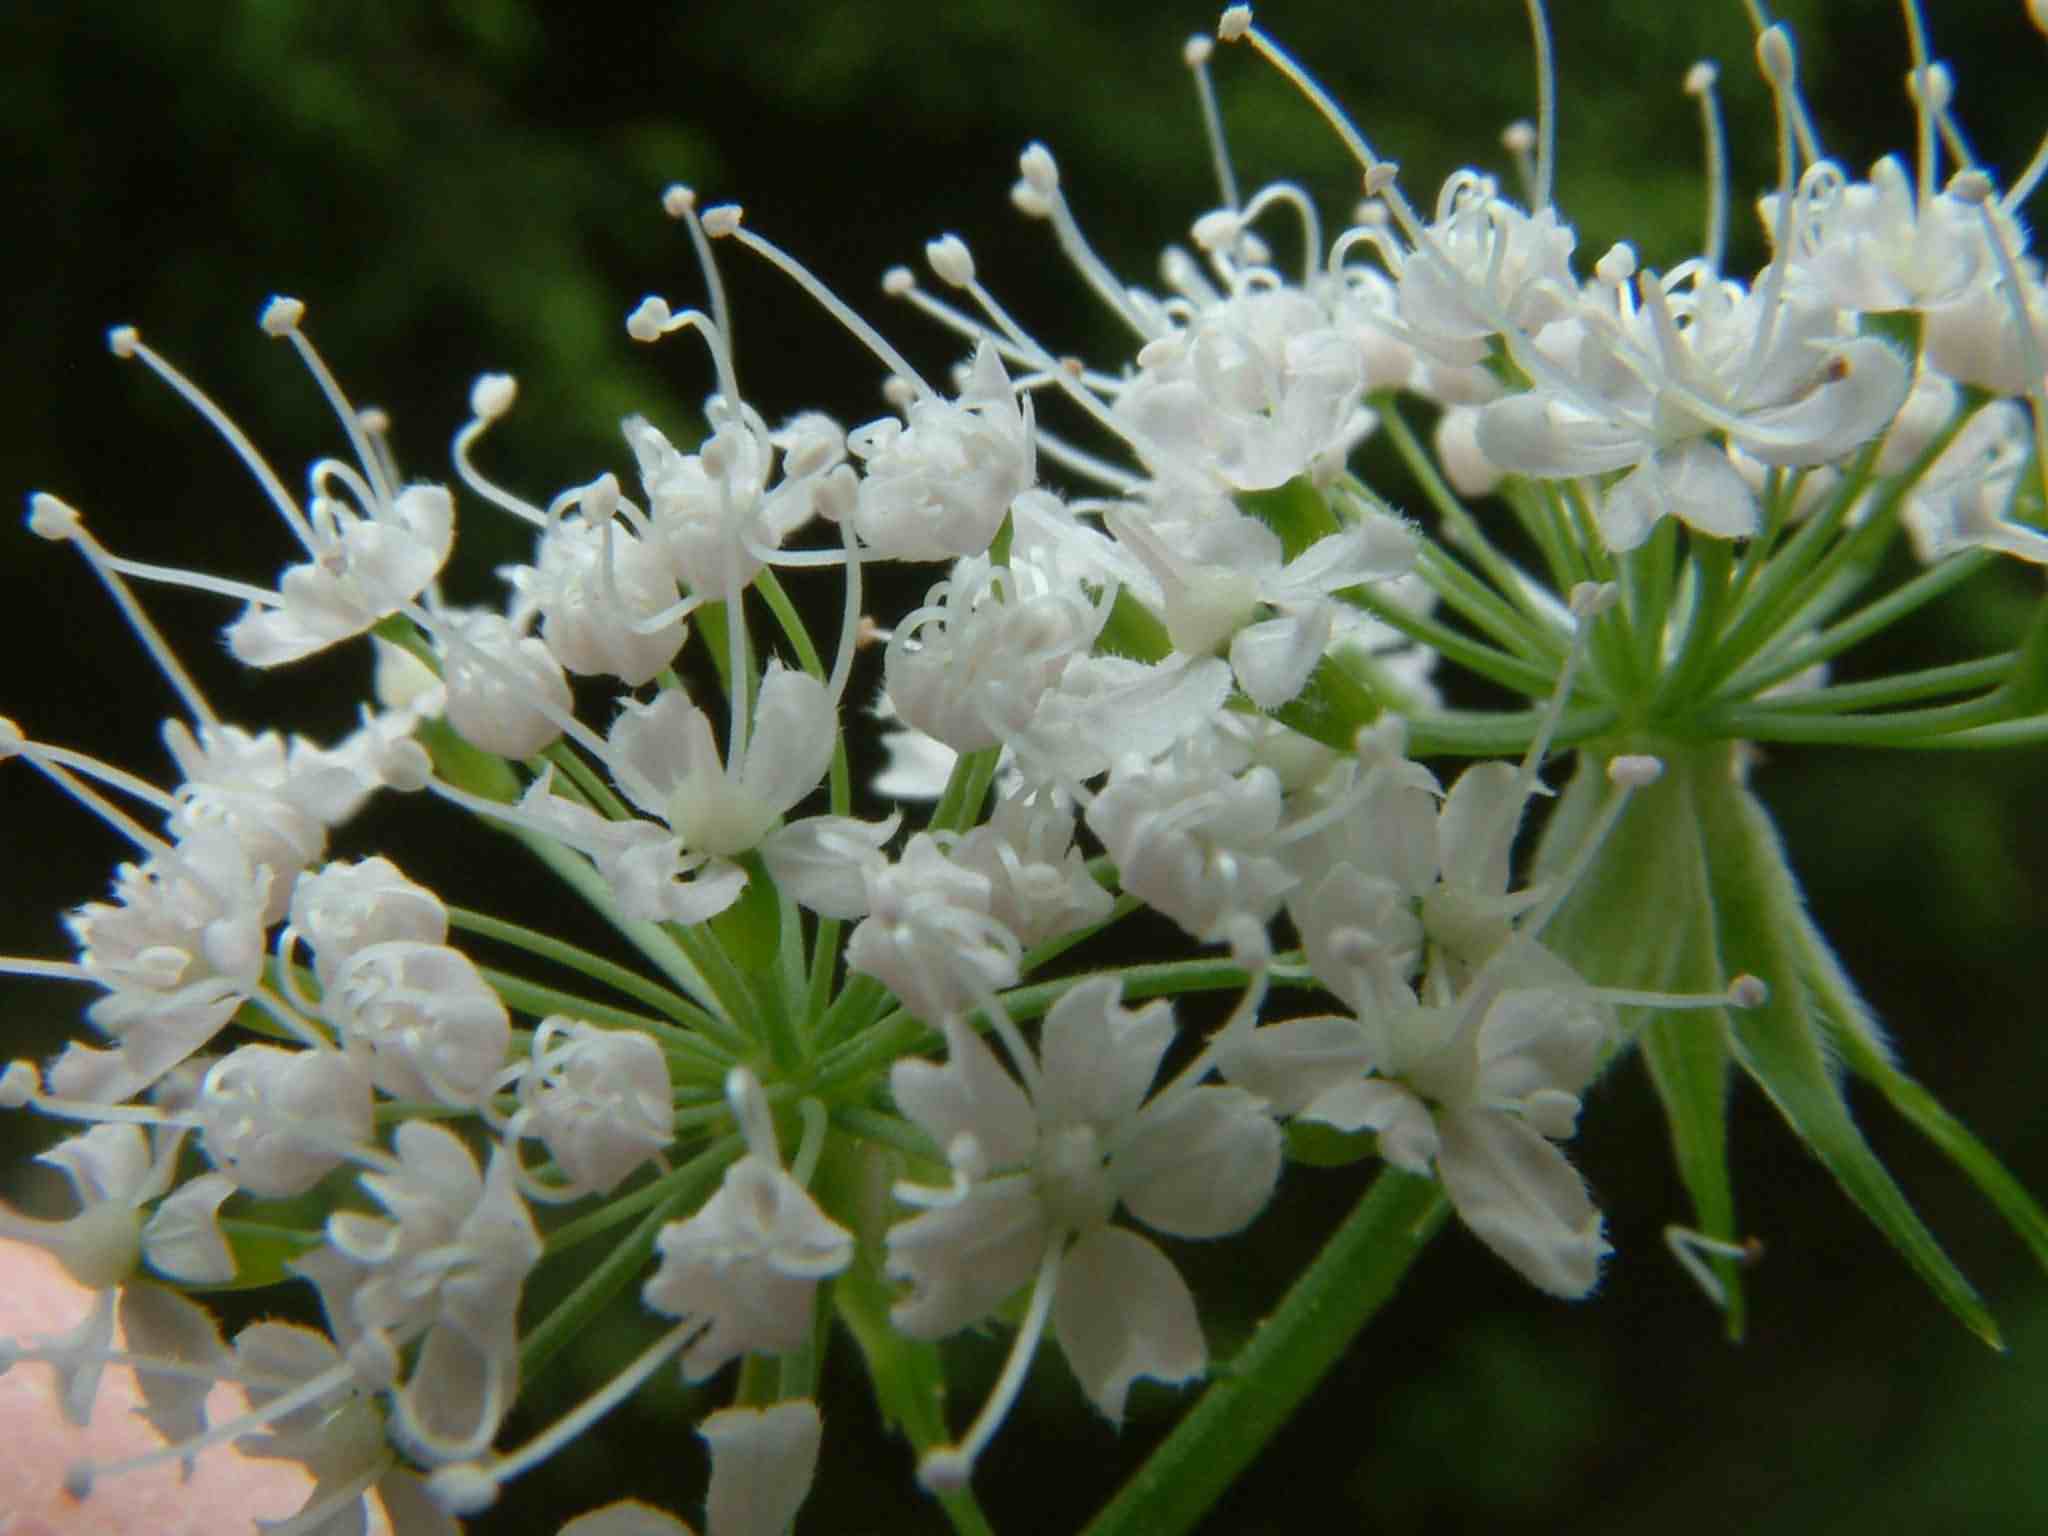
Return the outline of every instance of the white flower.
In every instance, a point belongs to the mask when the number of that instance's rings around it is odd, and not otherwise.
[[[848,938],[844,957],[849,970],[872,975],[889,987],[911,1012],[931,1022],[972,1008],[992,993],[1015,983],[1022,949],[1017,937],[990,913],[990,879],[949,859],[931,833],[914,834],[897,862],[864,867],[864,917]]]
[[[655,1241],[661,1264],[642,1289],[643,1300],[656,1311],[703,1324],[684,1351],[683,1370],[687,1379],[700,1382],[743,1353],[782,1353],[799,1347],[811,1333],[817,1282],[845,1269],[853,1257],[853,1235],[831,1220],[781,1164],[773,1126],[758,1081],[742,1067],[729,1076],[728,1097],[734,1101],[749,1150],[727,1170],[718,1190],[692,1218],[666,1224]]]
[[[909,403],[903,419],[883,418],[852,430],[846,446],[863,467],[852,515],[855,531],[874,556],[907,561],[942,560],[985,553],[1012,502],[1036,482],[1032,411],[1028,398],[1021,405],[993,345],[984,343],[977,351],[957,402],[925,394]]]
[[[445,630],[439,637],[444,664],[446,720],[466,741],[486,752],[518,760],[535,756],[562,736],[561,721],[572,714],[574,701],[560,661],[541,640],[525,633],[522,625],[498,614],[441,609],[435,617]]]
[[[524,1278],[541,1256],[541,1241],[517,1192],[511,1157],[497,1148],[481,1177],[469,1149],[451,1131],[427,1121],[403,1122],[393,1138],[397,1160],[391,1171],[364,1173],[361,1185],[391,1214],[388,1220],[352,1211],[336,1212],[327,1222],[327,1243],[290,1266],[318,1287],[332,1329],[354,1368],[374,1379],[395,1368],[397,1349],[425,1336],[405,1382],[396,1392],[394,1430],[413,1455],[433,1463],[471,1458],[487,1447],[516,1395],[518,1363],[516,1313]]]
[[[323,988],[332,988],[344,965],[358,952],[378,944],[400,940],[438,946],[449,934],[446,909],[432,891],[410,880],[390,860],[375,855],[359,862],[335,861],[299,877],[292,890],[289,927],[280,942],[280,951],[289,954],[294,940],[303,940],[312,948],[314,971]]]
[[[1146,1093],[1175,1034],[1171,1006],[1161,1000],[1126,1011],[1114,978],[1093,978],[1069,989],[1045,1020],[1037,1060],[1021,1059],[1024,1087],[1003,1071],[986,1042],[957,1019],[946,1022],[947,1064],[907,1060],[892,1068],[891,1083],[899,1108],[948,1153],[957,1181],[952,1191],[899,1186],[899,1197],[926,1209],[889,1229],[888,1271],[913,1287],[891,1316],[913,1338],[939,1338],[981,1320],[1038,1273],[1040,1290],[1053,1286],[1052,1320],[1063,1350],[1091,1401],[1111,1420],[1120,1419],[1130,1383],[1140,1376],[1181,1383],[1201,1373],[1207,1358],[1191,1294],[1169,1260],[1149,1240],[1110,1223],[1120,1204],[1153,1229],[1182,1238],[1214,1238],[1240,1231],[1262,1210],[1279,1176],[1279,1133],[1256,1100],[1237,1089],[1176,1083],[1146,1102]],[[971,1454],[994,1424],[966,1443]]]
[[[1465,1225],[1533,1283],[1551,1294],[1576,1299],[1592,1290],[1608,1245],[1582,1180],[1552,1143],[1573,1134],[1581,1093],[1597,1069],[1608,1028],[1605,1013],[1565,964],[1530,944],[1488,969],[1452,1003],[1432,1007],[1407,998],[1353,1017],[1321,1016],[1262,1026],[1224,1058],[1225,1075],[1258,1095],[1279,1114],[1327,1124],[1341,1131],[1375,1130],[1385,1159],[1416,1174],[1434,1171]]]
[[[321,1007],[352,1049],[368,1049],[372,1081],[384,1092],[398,1098],[432,1100],[452,1105],[475,1106],[492,1090],[510,1045],[510,1020],[503,1001],[465,956],[448,946],[393,939],[354,952],[338,971]]]
[[[1897,353],[1882,341],[1848,333],[1839,310],[1765,288],[1754,293],[1697,268],[1669,278],[1638,274],[1635,303],[1625,281],[1603,285],[1612,302],[1588,298],[1564,321],[1536,338],[1536,352],[1552,361],[1533,388],[1483,407],[1476,442],[1489,461],[1511,472],[1549,478],[1632,471],[1606,493],[1597,511],[1602,538],[1613,551],[1633,549],[1667,513],[1714,537],[1747,537],[1759,526],[1756,499],[1708,433],[1718,433],[1768,465],[1814,465],[1839,457],[1882,430],[1906,397],[1910,374]]]
[[[604,1194],[673,1141],[673,1109],[667,1063],[652,1037],[637,1030],[609,1030],[554,1015],[537,1027],[530,1049],[530,1062],[518,1086],[522,1105],[530,1116],[526,1131],[541,1138],[573,1185]]]
[[[951,861],[988,879],[990,912],[1026,949],[1105,919],[1112,909],[1114,899],[1088,872],[1086,861],[1074,841],[1075,823],[1073,813],[1054,804],[1051,797],[1042,793],[1028,798],[1005,798],[997,804],[986,821],[958,837],[946,851]]]
[[[512,584],[523,608],[539,612],[542,640],[563,667],[578,674],[612,676],[634,688],[646,684],[674,660],[685,640],[684,618],[675,610],[675,576],[664,548],[651,533],[644,537],[615,515],[620,505],[615,478],[609,475],[573,494],[580,504],[579,512],[553,519],[540,534],[533,565],[501,567],[500,574]]]
[[[921,605],[895,626],[886,651],[887,692],[896,716],[913,729],[929,734],[958,753],[999,746],[1028,725],[1039,703],[1073,657],[1088,652],[1108,615],[1108,603],[1091,603],[1078,583],[1064,583],[1038,566],[1021,561],[998,567],[979,556],[960,559],[949,578],[932,587]]]
[[[1115,862],[1122,886],[1204,942],[1226,937],[1233,926],[1247,920],[1262,924],[1273,916],[1294,879],[1277,857],[1282,798],[1278,776],[1261,765],[1240,771],[1213,748],[1195,742],[1154,764],[1119,768],[1086,811],[1087,822]]]
[[[370,1074],[360,1056],[333,1050],[290,1050],[258,1043],[239,1047],[208,1068],[195,1108],[201,1123],[203,1149],[210,1160],[236,1186],[262,1198],[284,1198],[306,1192],[343,1160],[349,1148],[368,1144],[374,1127]]]

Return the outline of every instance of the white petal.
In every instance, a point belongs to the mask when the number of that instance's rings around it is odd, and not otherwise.
[[[1241,1089],[1211,1085],[1182,1093],[1143,1113],[1135,1134],[1111,1160],[1110,1175],[1127,1207],[1145,1224],[1174,1236],[1198,1238],[1220,1237],[1239,1231],[1261,1212],[1277,1183],[1282,1160],[1282,1133],[1259,1099]]]
[[[1516,765],[1505,762],[1482,762],[1463,770],[1442,806],[1438,822],[1439,855],[1444,883],[1466,891],[1491,895],[1503,895],[1508,886],[1510,853],[1525,805],[1513,803],[1512,795],[1518,775]]]
[[[771,662],[760,688],[751,737],[747,745],[740,778],[748,791],[779,814],[792,808],[815,788],[827,769],[836,737],[834,709],[824,685],[808,675]]]
[[[218,1207],[237,1190],[233,1180],[218,1173],[192,1178],[161,1202],[142,1229],[143,1256],[153,1269],[170,1278],[190,1285],[218,1285],[235,1279],[237,1265],[218,1225]]]
[[[1326,1124],[1347,1133],[1370,1129],[1379,1135],[1381,1156],[1396,1166],[1426,1176],[1438,1152],[1438,1135],[1435,1120],[1420,1099],[1401,1085],[1379,1078],[1361,1078],[1326,1091],[1300,1112],[1300,1119]]]
[[[886,1264],[890,1277],[911,1282],[912,1294],[893,1308],[890,1321],[913,1339],[941,1338],[984,1318],[1031,1279],[1043,1257],[1048,1237],[1042,1206],[1027,1176],[1009,1176],[975,1186],[966,1197],[890,1227],[886,1237]]]
[[[1761,515],[1754,496],[1722,448],[1701,439],[1685,443],[1654,461],[1661,477],[1666,508],[1693,529],[1720,537],[1744,539],[1757,533]]]
[[[1303,613],[1245,625],[1232,637],[1229,649],[1230,664],[1239,686],[1263,710],[1277,709],[1296,698],[1327,646],[1333,620],[1328,606],[1319,604]]]
[[[1610,1249],[1602,1236],[1602,1220],[1578,1174],[1553,1144],[1515,1117],[1476,1107],[1444,1115],[1438,1127],[1442,1142],[1436,1165],[1443,1185],[1465,1225],[1534,1284],[1553,1295],[1575,1300],[1589,1293],[1597,1281],[1600,1260]]]
[[[711,1473],[706,1513],[709,1536],[783,1536],[808,1494],[815,1474],[822,1428],[816,1405],[807,1399],[780,1402],[764,1410],[734,1408],[715,1413],[704,1420],[698,1432],[711,1446]]]
[[[138,1282],[121,1288],[117,1317],[128,1351],[225,1374],[230,1358],[212,1316],[202,1307],[165,1287]],[[138,1410],[168,1443],[175,1444],[196,1437],[206,1429],[205,1400],[215,1383],[196,1377],[179,1377],[142,1369],[136,1373],[143,1400]]]
[[[1356,1021],[1345,1015],[1309,1016],[1257,1028],[1222,1060],[1222,1074],[1232,1083],[1261,1098],[1272,1112],[1283,1117],[1292,1115],[1328,1089],[1361,1076],[1368,1064],[1367,1045]]]
[[[1153,1244],[1136,1234],[1106,1225],[1078,1242],[1062,1261],[1055,1307],[1055,1327],[1062,1350],[1090,1400],[1113,1422],[1120,1422],[1129,1386],[1139,1375],[1177,1385],[1197,1377],[1206,1369],[1206,1349],[1191,1292],[1170,1261]]]
[[[891,1086],[899,1108],[945,1151],[963,1134],[974,1135],[990,1168],[1016,1167],[1028,1162],[1036,1145],[1038,1122],[1032,1104],[1018,1084],[1002,1069],[986,1042],[967,1026],[948,1024],[949,1057],[944,1067],[916,1059],[900,1061],[891,1070]]]
[[[1626,422],[1590,417],[1539,391],[1510,396],[1482,407],[1476,427],[1476,444],[1487,459],[1509,472],[1545,477],[1577,476],[1625,468],[1641,462],[1651,450],[1651,442]]]
[[[1119,1125],[1137,1112],[1176,1033],[1170,1004],[1158,999],[1134,1011],[1120,1007],[1121,983],[1113,977],[1096,977],[1084,981],[1067,992],[1047,1015],[1040,1038],[1042,1077],[1036,1113],[1045,1125],[1086,1124],[1105,1129]]]

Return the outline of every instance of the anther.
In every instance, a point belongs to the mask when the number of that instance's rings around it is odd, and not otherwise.
[[[666,301],[656,296],[649,295],[627,316],[626,329],[632,339],[645,343],[651,343],[660,339],[667,332],[672,313]]]
[[[1183,58],[1187,68],[1197,68],[1207,63],[1213,53],[1213,40],[1204,35],[1198,34],[1188,38],[1183,47]]]
[[[737,204],[721,204],[704,211],[701,222],[707,235],[713,238],[729,237],[739,228],[743,218],[743,208]]]
[[[946,235],[927,243],[925,251],[928,262],[937,276],[952,287],[965,288],[975,282],[975,268],[971,253],[965,243],[958,236]]]
[[[262,330],[271,337],[282,337],[298,330],[305,312],[305,306],[302,301],[286,296],[275,296],[267,303],[260,316],[259,323]]]
[[[66,542],[79,531],[81,520],[79,511],[49,493],[38,492],[31,495],[28,527],[38,536],[54,542]]]
[[[1616,757],[1609,762],[1607,773],[1610,782],[1620,787],[1633,789],[1645,787],[1657,781],[1663,773],[1663,763],[1659,758],[1648,755],[1625,754]]]
[[[1983,172],[1972,169],[1960,172],[1949,181],[1946,188],[1948,195],[1969,206],[1980,206],[1991,198],[1993,190],[1991,181]]]
[[[665,213],[671,218],[682,219],[696,208],[696,195],[693,189],[677,182],[666,188],[661,196],[661,203]]]
[[[479,420],[491,420],[506,413],[515,402],[517,390],[516,379],[507,373],[481,374],[474,382],[469,399],[471,413]]]
[[[16,1060],[0,1073],[0,1109],[9,1110],[21,1109],[33,1102],[39,1092],[40,1082],[38,1070],[32,1062]]]
[[[461,1517],[480,1513],[495,1504],[499,1491],[499,1482],[488,1470],[474,1463],[454,1463],[437,1468],[426,1480],[428,1497],[444,1512]]]
[[[1703,60],[1691,65],[1684,78],[1683,89],[1686,94],[1697,97],[1703,96],[1712,89],[1718,78],[1718,67],[1713,61]]]
[[[907,266],[897,265],[890,268],[884,273],[881,286],[885,295],[897,298],[904,297],[916,289],[917,283],[915,273]]]
[[[1632,281],[1637,269],[1637,258],[1633,247],[1626,242],[1618,242],[1595,262],[1595,275],[1599,281],[1611,287],[1618,288]]]
[[[1536,141],[1535,126],[1523,118],[1510,123],[1502,130],[1500,142],[1509,153],[1516,155],[1527,154],[1534,149]]]
[[[1218,36],[1222,41],[1233,42],[1241,40],[1249,33],[1252,23],[1252,8],[1248,5],[1234,5],[1224,11],[1219,21]]]
[[[1731,1006],[1747,1010],[1763,1006],[1769,996],[1769,987],[1763,980],[1751,974],[1744,973],[1734,978],[1728,989],[1728,999]]]
[[[1770,83],[1778,90],[1790,90],[1796,78],[1796,57],[1790,34],[1782,25],[1773,25],[1759,34],[1756,47],[1759,66]]]
[[[107,334],[108,348],[117,356],[123,358],[131,358],[136,355],[136,351],[139,344],[139,334],[135,327],[128,325],[111,327]]]

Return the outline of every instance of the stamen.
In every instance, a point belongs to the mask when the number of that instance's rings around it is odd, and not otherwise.
[[[0,762],[17,755],[150,856],[175,864],[180,860],[175,847],[139,824],[68,770],[67,763],[109,783],[128,782],[120,786],[140,785],[123,772],[76,753],[45,747],[24,737],[13,722],[0,717]]]
[[[1781,306],[1779,302],[1795,236],[1797,209],[1794,198],[1796,171],[1793,149],[1795,114],[1799,109],[1796,80],[1796,61],[1789,32],[1781,26],[1773,26],[1759,37],[1756,57],[1772,90],[1779,131],[1779,156],[1778,219],[1772,259],[1756,292],[1762,313],[1741,382],[1731,398],[1750,396],[1768,359]]]
[[[123,615],[195,721],[207,728],[217,729],[219,721],[199,689],[114,568],[113,558],[83,526],[79,511],[47,493],[32,494],[29,526],[36,535],[54,542],[69,542],[76,548],[119,607]]]
[[[299,327],[306,307],[297,299],[279,296],[269,301],[258,322],[267,335],[288,337],[335,411],[375,492],[376,505],[387,506],[395,499],[396,487],[386,476],[384,469],[363,428],[361,419],[318,353]]]
[[[1065,1240],[1063,1232],[1050,1241],[1036,1275],[1028,1308],[999,1379],[967,1435],[953,1446],[930,1450],[920,1461],[917,1474],[920,1484],[932,1493],[941,1495],[962,1489],[970,1479],[975,1461],[992,1439],[1018,1397],[1049,1318],[1056,1291]]]
[[[1084,237],[1060,188],[1058,166],[1050,151],[1042,143],[1033,142],[1019,155],[1020,179],[1011,190],[1012,204],[1029,217],[1049,219],[1060,249],[1091,290],[1141,339],[1151,339],[1161,332],[1133,303],[1124,285],[1093,250]]]
[[[1652,757],[1625,755],[1611,760],[1607,774],[1616,791],[1608,797],[1564,870],[1546,883],[1542,900],[1525,915],[1518,932],[1538,938],[1592,863],[1635,791],[1661,776],[1662,762]]]
[[[1913,67],[1907,81],[1908,93],[1915,107],[1916,129],[1916,216],[1924,217],[1933,195],[1938,170],[1935,146],[1935,117],[1944,103],[1937,103],[1929,72],[1928,49],[1924,23],[1916,0],[1901,0]]]
[[[692,1317],[668,1332],[597,1392],[521,1448],[486,1465],[475,1462],[452,1463],[435,1470],[426,1481],[427,1493],[442,1510],[457,1517],[477,1514],[494,1503],[502,1485],[544,1461],[576,1439],[627,1398],[708,1325],[703,1319]]]
[[[1554,169],[1556,122],[1556,84],[1550,32],[1543,0],[1525,0],[1535,49],[1539,91],[1538,134],[1535,195],[1532,199],[1531,213],[1551,205]]]
[[[1213,51],[1213,40],[1199,34],[1188,39],[1183,48],[1183,58],[1193,77],[1202,115],[1205,136],[1208,143],[1223,205],[1235,209],[1239,202],[1237,186],[1208,67]]]
[[[711,308],[711,318],[723,347],[715,352],[721,390],[737,409],[741,397],[737,382],[732,320],[726,293],[709,240],[696,210],[695,190],[677,182],[665,189],[661,202],[666,214],[684,223],[704,277]]]
[[[807,1096],[799,1102],[798,1109],[802,1124],[802,1132],[797,1153],[789,1169],[791,1177],[798,1185],[808,1187],[823,1151],[826,1136],[829,1129],[829,1115],[823,1103],[814,1097]]]
[[[249,469],[296,537],[310,551],[315,548],[312,532],[295,499],[247,436],[229,419],[223,410],[172,365],[139,339],[139,333],[131,326],[119,326],[107,333],[110,348],[118,358],[139,358],[203,417]]]
[[[895,375],[910,383],[921,398],[940,398],[918,372],[880,334],[795,259],[770,242],[747,229],[741,224],[742,210],[736,205],[726,204],[706,211],[703,222],[705,232],[712,238],[730,238],[774,265],[856,337]]]
[[[772,1114],[761,1083],[751,1070],[743,1066],[735,1066],[728,1072],[723,1086],[728,1107],[751,1155],[781,1167],[781,1156]]]
[[[1760,978],[1745,974],[1735,978],[1723,992],[1706,994],[1670,993],[1599,987],[1589,988],[1587,994],[1594,1000],[1618,1007],[1641,1007],[1666,1012],[1734,1008],[1746,1011],[1762,1005],[1768,998],[1768,987]]]
[[[473,446],[495,422],[512,408],[517,394],[516,378],[508,374],[482,374],[475,380],[470,395],[471,420],[459,430],[452,444],[452,458],[461,481],[482,499],[540,528],[550,525],[548,515],[538,507],[489,481],[478,471],[471,456]]]
[[[1536,126],[1522,118],[1508,124],[1502,131],[1500,142],[1512,158],[1524,200],[1532,207],[1536,206],[1538,176],[1533,151],[1537,141]]]
[[[1708,200],[1703,258],[1711,272],[1719,273],[1724,252],[1729,194],[1725,131],[1716,88],[1718,69],[1711,61],[1700,61],[1687,72],[1684,84],[1685,93],[1695,96],[1700,103]]]
[[[323,1396],[354,1384],[354,1373],[346,1359],[248,1413],[213,1425],[190,1439],[117,1461],[102,1463],[83,1461],[72,1464],[64,1474],[64,1487],[73,1498],[86,1499],[98,1478],[126,1473],[173,1460],[188,1459],[207,1448],[239,1437],[318,1401]]]
[[[1725,1308],[1728,1296],[1724,1284],[1704,1260],[1708,1257],[1727,1259],[1747,1266],[1756,1264],[1763,1257],[1764,1246],[1760,1240],[1753,1237],[1740,1244],[1715,1239],[1693,1229],[1674,1224],[1664,1228],[1664,1241],[1676,1260],[1716,1305]]]

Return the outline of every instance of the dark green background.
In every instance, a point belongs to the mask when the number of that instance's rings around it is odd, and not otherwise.
[[[934,372],[952,358],[945,338],[879,296],[878,275],[944,229],[967,237],[989,282],[1049,344],[1113,365],[1121,340],[1005,197],[1023,143],[1048,141],[1082,219],[1116,267],[1137,279],[1214,197],[1178,45],[1214,18],[1204,7],[826,5],[550,6],[513,0],[124,4],[9,7],[0,88],[12,208],[0,458],[16,491],[58,491],[122,552],[267,581],[290,551],[248,478],[169,393],[103,350],[104,327],[130,321],[216,393],[296,485],[308,458],[343,446],[309,381],[253,319],[273,290],[307,300],[308,328],[357,399],[387,406],[408,468],[438,477],[475,373],[515,371],[523,397],[484,455],[502,478],[537,497],[630,463],[615,424],[630,409],[684,434],[711,377],[694,342],[635,349],[620,322],[643,291],[697,303],[695,267],[655,197],[674,178],[746,204],[751,225],[795,250]],[[1963,1182],[1872,1107],[1870,1134],[2009,1328],[2011,1355],[1993,1359],[1943,1315],[1747,1088],[1735,1113],[1743,1221],[1767,1243],[1748,1343],[1732,1349],[1657,1237],[1684,1210],[1642,1076],[1626,1066],[1597,1091],[1574,1155],[1596,1187],[1620,1252],[1594,1301],[1549,1303],[1455,1231],[1207,1528],[1216,1532],[2037,1530],[2048,1517],[2048,1286]],[[1916,1071],[2036,1188],[2048,1188],[2040,991],[2047,924],[2040,754],[1974,759],[1780,750],[1758,772],[1822,918]],[[1563,3],[1560,201],[1580,227],[1582,261],[1626,234],[1655,266],[1689,255],[1702,209],[1695,112],[1677,85],[1693,58],[1721,58],[1737,163],[1737,252],[1757,252],[1747,196],[1772,176],[1770,133],[1739,7]],[[1274,4],[1260,13],[1351,107],[1421,201],[1456,163],[1499,166],[1498,128],[1534,106],[1520,6],[1443,0],[1420,10]],[[0,706],[32,733],[159,773],[155,732],[170,699],[74,558],[17,530],[4,537],[6,678]],[[1141,1387],[1121,1436],[1099,1422],[1051,1357],[978,1480],[1003,1531],[1072,1530],[1164,1430],[1173,1397]],[[744,387],[770,418],[815,405],[855,423],[879,412],[874,369],[855,345],[777,279],[730,260]],[[1789,7],[1827,144],[1854,168],[1909,137],[1897,12],[1875,0]],[[628,1490],[695,1512],[702,1456],[668,1385],[527,1483],[481,1530],[524,1531]],[[63,954],[56,912],[100,893],[121,845],[16,764],[5,772],[4,951]],[[1936,51],[1956,65],[1960,111],[1988,163],[2014,173],[2048,121],[2043,45],[2014,2],[1935,7]],[[1227,1246],[1183,1248],[1219,1356],[1230,1351],[1354,1193],[1356,1173],[1298,1169],[1262,1224]],[[827,1375],[827,1460],[805,1530],[938,1530],[839,1351]],[[149,599],[228,717],[336,731],[365,665],[356,651],[263,678],[236,676],[215,640],[223,604],[163,591]],[[1341,217],[1352,175],[1331,137],[1249,54],[1222,51],[1218,76],[1243,176],[1299,178]],[[352,829],[340,852],[390,847],[420,877],[563,926],[577,922],[481,833],[398,806]],[[2040,587],[2033,572],[2016,571],[1847,672],[1996,647]],[[76,1025],[77,988],[6,985],[8,1055],[44,1052]],[[481,599],[519,543],[504,520],[466,503],[455,594]],[[541,1386],[588,1390],[648,1329],[624,1317]],[[1001,1354],[999,1337],[963,1345],[955,1422],[966,1422]]]

